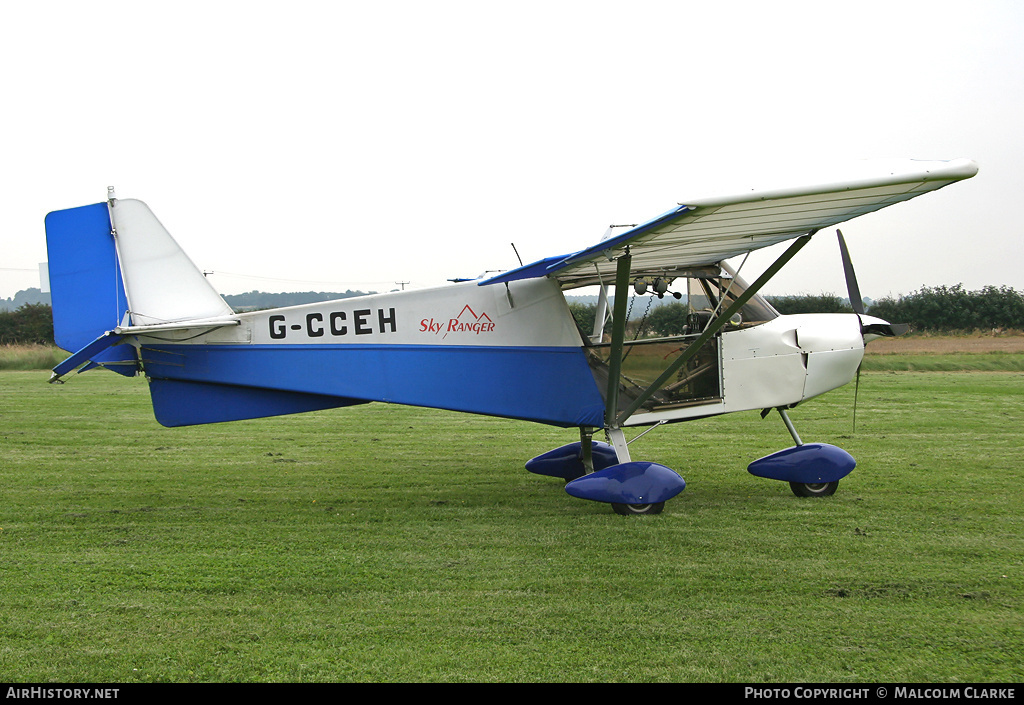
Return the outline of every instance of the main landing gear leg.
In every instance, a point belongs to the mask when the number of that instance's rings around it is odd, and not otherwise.
[[[585,474],[593,473],[595,470],[593,459],[592,441],[594,429],[581,426],[580,429],[581,453],[581,461],[584,467]]]
[[[619,464],[631,462],[628,446],[623,430],[619,427],[605,429],[608,439],[615,451]]]

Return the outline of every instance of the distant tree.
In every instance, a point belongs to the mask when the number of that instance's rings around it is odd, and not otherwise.
[[[14,311],[24,304],[51,304],[51,296],[49,292],[42,292],[37,288],[29,288],[17,292],[12,299],[4,299],[0,298],[0,310]]]
[[[803,295],[773,296],[765,297],[770,304],[782,315],[808,313],[852,313],[853,309],[846,301],[831,293],[823,294],[817,295]]]
[[[588,335],[593,331],[597,308],[596,304],[589,303],[569,302],[569,308],[578,326],[584,333]]]
[[[659,336],[668,336],[685,335],[687,327],[686,323],[687,315],[689,310],[687,305],[677,301],[661,305],[653,309],[647,317],[646,328]]]
[[[50,306],[45,304],[24,304],[14,311],[0,311],[0,344],[53,344],[53,331],[52,310]]]
[[[348,290],[344,292],[296,292],[270,293],[253,290],[242,294],[224,295],[224,299],[233,309],[249,311],[299,305],[354,297],[376,292],[368,292]]]
[[[950,286],[924,287],[900,298],[886,297],[875,302],[870,309],[870,314],[889,321],[910,324],[914,330],[929,331],[946,331],[1007,328],[1024,329],[1024,294],[1006,286],[999,287],[987,286],[977,291],[966,291],[961,284]]]

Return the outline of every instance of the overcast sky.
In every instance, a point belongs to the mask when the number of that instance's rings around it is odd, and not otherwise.
[[[981,172],[973,179],[843,225],[865,297],[908,293],[926,284],[1007,285],[1024,291],[1021,198],[1024,181],[1024,2],[955,2],[576,2],[318,1],[314,2],[105,2],[3,3],[0,18],[3,112],[0,196],[6,217],[0,231],[0,298],[39,284],[37,265],[46,260],[43,218],[47,212],[102,201],[110,184],[120,197],[144,200],[220,292],[266,291],[413,288],[518,266],[513,241],[525,262],[582,249],[599,239],[609,224],[643,222],[693,195],[758,186],[758,174],[797,175],[805,165],[881,157],[976,160]],[[846,292],[834,232],[818,235],[765,289],[772,294]],[[765,267],[777,249],[747,265]]]

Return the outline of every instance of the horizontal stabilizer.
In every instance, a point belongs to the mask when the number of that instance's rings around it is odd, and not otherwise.
[[[249,419],[292,414],[354,405],[366,402],[342,397],[217,384],[161,379],[151,379],[150,390],[156,419],[162,426],[173,427]]]
[[[241,322],[239,318],[229,317],[213,319],[191,320],[174,323],[128,326],[119,326],[113,332],[123,336],[134,335],[150,335],[157,333],[174,331],[207,332],[222,328],[239,326]]]

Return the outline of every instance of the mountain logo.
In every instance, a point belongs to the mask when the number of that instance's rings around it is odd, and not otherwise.
[[[436,320],[432,318],[421,320],[420,331],[436,334],[443,334],[441,339],[446,339],[449,334],[476,335],[494,332],[495,324],[486,312],[476,313],[467,303],[456,317],[445,320]]]

